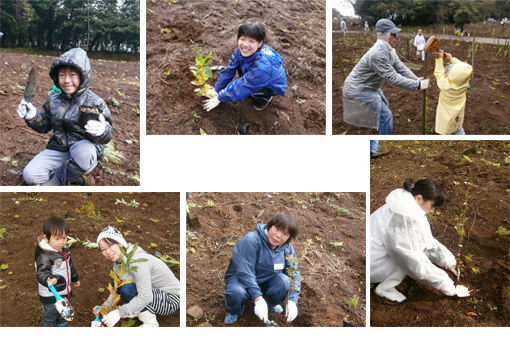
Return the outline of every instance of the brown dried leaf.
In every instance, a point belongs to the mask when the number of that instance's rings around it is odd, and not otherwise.
[[[467,315],[474,316],[478,316],[476,313],[472,312],[468,312]]]

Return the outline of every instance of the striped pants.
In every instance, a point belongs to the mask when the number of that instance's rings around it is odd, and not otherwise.
[[[144,308],[141,312],[147,310],[154,314],[161,315],[169,315],[173,313],[179,309],[180,305],[180,294],[172,294],[166,293],[161,290],[157,288],[152,287],[152,292],[153,298],[151,303]],[[129,303],[132,299],[138,295],[135,283],[130,283],[120,287],[117,292],[121,294],[121,299],[127,303]]]

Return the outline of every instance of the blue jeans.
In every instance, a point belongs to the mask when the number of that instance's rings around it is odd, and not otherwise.
[[[231,314],[238,315],[243,315],[243,306],[250,301],[250,299],[246,290],[235,276],[233,276],[226,280],[225,303],[226,311]],[[280,273],[264,283],[260,286],[263,296],[268,306],[275,306],[280,304],[285,300],[285,296],[290,287],[289,276],[282,273]]]
[[[462,125],[457,131],[452,134],[455,135],[465,135],[465,132]]]
[[[389,108],[382,99],[381,102],[381,112],[380,116],[379,133],[381,135],[393,135],[393,117],[392,113]]]
[[[65,327],[67,322],[60,314],[57,310],[54,303],[44,303],[42,304],[43,308],[43,315],[42,326],[45,327]]]
[[[370,153],[376,153],[378,149],[378,144],[379,140],[370,140]]]

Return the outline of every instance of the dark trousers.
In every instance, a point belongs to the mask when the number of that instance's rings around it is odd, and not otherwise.
[[[226,280],[225,303],[226,311],[231,314],[238,315],[242,315],[243,311],[243,306],[250,300],[246,290],[235,276],[233,276]],[[282,273],[280,273],[260,286],[263,296],[268,306],[275,306],[280,304],[285,300],[285,296],[290,286],[289,277]]]

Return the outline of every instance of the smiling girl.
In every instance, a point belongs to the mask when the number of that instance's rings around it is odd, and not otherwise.
[[[217,94],[214,98],[207,100],[204,105],[204,109],[210,111],[221,102],[236,101],[240,101],[251,96],[255,109],[260,110],[264,109],[271,100],[273,95],[284,95],[287,84],[287,80],[284,68],[282,66],[283,60],[277,52],[264,44],[266,37],[265,27],[261,22],[254,18],[250,18],[239,28],[237,37],[238,47],[232,56],[229,65],[220,73],[219,78],[215,85],[215,90]],[[232,81],[237,71],[240,78]]]
[[[445,200],[444,190],[435,181],[428,179],[422,179],[418,181],[407,179],[404,184],[404,189],[396,189],[389,194],[386,199],[386,204],[373,213],[370,218],[370,283],[379,283],[375,289],[376,294],[394,301],[401,302],[407,298],[394,288],[399,285],[407,275],[425,285],[438,289],[445,295],[452,296],[456,294],[456,289],[452,280],[444,270],[438,267],[445,268],[458,276],[457,263],[453,254],[433,237],[426,215],[433,213],[436,207],[442,206]]]
[[[282,303],[291,286],[287,270],[292,266],[286,259],[289,255],[296,259],[296,254],[290,242],[298,233],[299,229],[297,223],[292,214],[288,213],[278,213],[266,224],[259,223],[254,231],[247,234],[239,240],[233,250],[233,255],[225,276],[226,285],[225,298],[226,316],[224,320],[226,324],[231,324],[237,321],[238,316],[243,314],[245,304],[252,300],[255,304],[254,312],[265,323],[268,319],[268,306],[276,313],[283,313]],[[297,303],[300,293],[300,274],[297,262],[292,281],[292,287],[286,309],[287,322],[292,322],[297,316]]]

